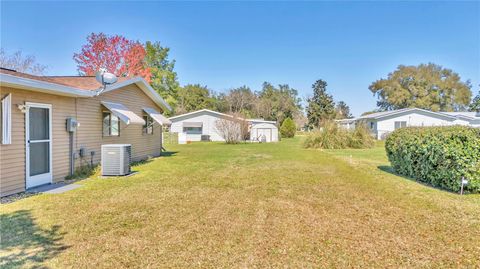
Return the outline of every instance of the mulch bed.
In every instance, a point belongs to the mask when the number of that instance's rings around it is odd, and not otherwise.
[[[2,196],[0,200],[1,204],[6,204],[14,202],[31,196],[37,195],[40,193],[35,193],[23,192],[21,193],[14,194],[7,196],[3,197]]]

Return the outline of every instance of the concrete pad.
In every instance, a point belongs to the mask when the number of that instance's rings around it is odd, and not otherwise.
[[[55,184],[50,184],[32,188],[28,190],[26,192],[35,193],[58,194],[62,193],[82,187],[82,185],[77,184],[57,183]]]
[[[99,176],[102,178],[118,178],[129,177],[135,175],[139,173],[138,171],[131,171],[129,174],[120,176]]]

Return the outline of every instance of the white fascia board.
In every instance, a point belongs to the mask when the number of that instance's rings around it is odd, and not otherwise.
[[[7,74],[0,74],[0,85],[5,86],[22,89],[35,91],[53,94],[58,95],[76,97],[92,97],[95,95],[95,91],[88,90],[84,90],[76,88],[48,82],[20,77],[15,76]]]
[[[375,117],[373,118],[378,120],[384,118],[397,115],[398,114],[416,112],[422,112],[428,114],[437,116],[453,120],[457,119],[456,117],[441,113],[442,112],[435,112],[423,109],[417,108],[412,108],[410,109],[404,110],[383,115]]]
[[[247,122],[258,123],[268,123],[275,124],[278,122],[274,121],[263,120],[253,119],[246,119]]]
[[[357,118],[351,118],[349,119],[341,119],[335,120],[335,122],[344,123],[349,123],[354,122],[358,120]]]
[[[172,109],[160,95],[151,87],[149,83],[142,78],[140,77],[137,77],[130,79],[111,85],[107,86],[106,90],[103,92],[107,92],[119,89],[126,86],[131,84],[135,84],[160,107],[168,111],[172,111]]]
[[[455,118],[469,121],[480,120],[480,118],[476,118],[464,115],[456,115],[453,117],[457,117]]]
[[[220,116],[233,118],[233,116],[226,114],[214,111],[207,109],[201,109],[196,111],[190,112],[183,114],[171,117],[168,119],[173,120],[182,117],[193,115],[203,112],[207,112],[218,115]]]

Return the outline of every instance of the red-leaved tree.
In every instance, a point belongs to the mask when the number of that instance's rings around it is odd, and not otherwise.
[[[78,70],[81,75],[94,75],[101,68],[106,68],[108,72],[114,73],[117,77],[126,77],[141,76],[150,83],[151,73],[145,62],[146,51],[141,43],[137,41],[129,40],[122,36],[118,35],[109,36],[103,33],[92,33],[87,38],[87,44],[83,45],[80,53],[74,53],[73,59],[76,61]]]

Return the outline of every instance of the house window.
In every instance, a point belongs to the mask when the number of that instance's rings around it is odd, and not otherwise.
[[[370,129],[372,129],[373,130],[375,126],[375,123],[374,122],[370,122]]]
[[[145,122],[145,125],[143,127],[143,133],[146,134],[153,134],[153,118],[148,115],[144,115],[143,118]]]
[[[202,133],[202,127],[184,127],[183,130],[184,132],[189,133]]]
[[[103,136],[119,136],[119,129],[120,131],[119,124],[119,118],[111,113],[109,112],[103,112]]]
[[[405,121],[395,121],[394,124],[394,129],[397,129],[402,128],[407,126],[407,122]]]

